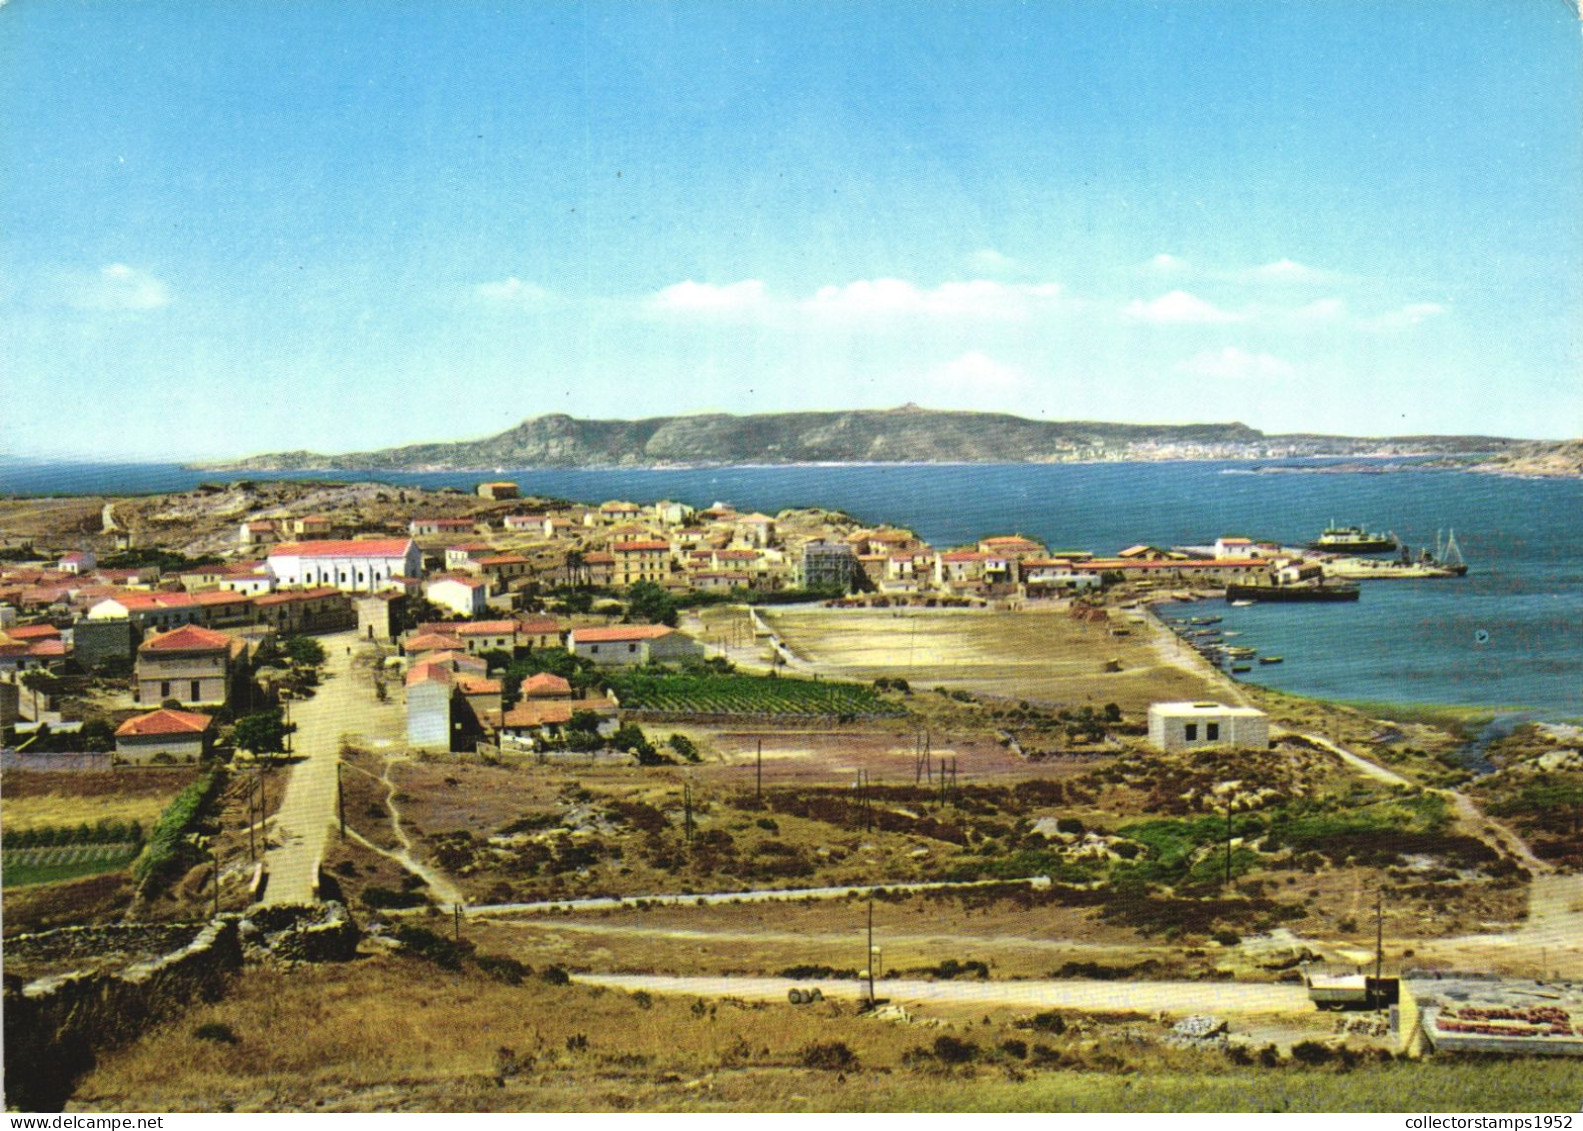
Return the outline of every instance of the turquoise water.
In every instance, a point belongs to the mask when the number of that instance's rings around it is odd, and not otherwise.
[[[1247,646],[1285,657],[1282,665],[1255,668],[1246,678],[1294,692],[1330,698],[1530,707],[1542,718],[1583,717],[1583,481],[1525,480],[1429,469],[1373,474],[1253,474],[1246,463],[762,467],[672,470],[504,470],[528,493],[584,501],[622,498],[640,502],[669,498],[700,506],[720,501],[771,513],[783,508],[814,505],[847,511],[865,522],[908,526],[939,547],[1000,533],[1031,534],[1055,548],[1087,548],[1104,556],[1134,543],[1205,544],[1226,533],[1300,544],[1334,520],[1393,532],[1414,546],[1433,544],[1437,529],[1454,528],[1471,569],[1465,579],[1367,583],[1357,604],[1180,607],[1174,615],[1205,615],[1212,607]],[[0,494],[105,493],[175,490],[228,476],[167,465],[40,464],[0,460]],[[471,487],[480,474],[447,472],[339,476],[429,487]]]

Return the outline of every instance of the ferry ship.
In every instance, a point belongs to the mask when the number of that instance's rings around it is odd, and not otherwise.
[[[1353,526],[1335,526],[1333,519],[1331,526],[1327,527],[1315,541],[1309,544],[1310,549],[1327,552],[1357,554],[1389,553],[1398,549],[1398,542],[1394,535],[1369,532],[1363,527]]]

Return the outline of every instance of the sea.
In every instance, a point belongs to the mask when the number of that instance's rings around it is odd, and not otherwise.
[[[1365,582],[1357,603],[1257,605],[1235,609],[1218,600],[1165,608],[1165,617],[1219,615],[1237,643],[1283,658],[1280,665],[1259,666],[1242,678],[1300,694],[1341,701],[1394,702],[1497,709],[1503,725],[1523,720],[1583,720],[1583,480],[1509,478],[1393,460],[1376,464],[1351,458],[1344,461],[1174,462],[1023,465],[814,465],[663,469],[489,469],[485,472],[247,473],[248,478],[374,480],[399,485],[470,488],[482,477],[514,479],[527,495],[588,502],[618,498],[640,503],[669,499],[700,507],[726,501],[745,511],[815,507],[846,512],[865,523],[902,525],[941,547],[1013,532],[1037,538],[1053,549],[1086,549],[1105,557],[1133,544],[1206,545],[1225,534],[1302,545],[1334,523],[1392,532],[1416,550],[1452,531],[1471,569],[1464,579]],[[0,495],[165,493],[240,476],[174,464],[42,462],[0,458]]]

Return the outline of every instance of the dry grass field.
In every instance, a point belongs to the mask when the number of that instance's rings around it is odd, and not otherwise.
[[[146,829],[175,795],[195,776],[193,770],[178,769],[128,769],[108,771],[58,772],[6,770],[0,780],[0,824],[8,833],[38,827],[76,826],[84,822],[93,825],[102,820],[128,822],[137,819]]]
[[[842,610],[836,609],[765,610],[764,616],[794,653],[828,676],[858,680],[902,677],[917,690],[943,687],[1061,706],[1119,704],[1124,711],[1141,712],[1153,701],[1220,698],[1224,692],[1206,679],[1169,662],[1156,646],[1151,625],[1127,625],[1132,635],[1112,638],[1104,625],[1079,621],[1058,610],[1011,612],[911,609]],[[1112,658],[1120,664],[1117,673],[1102,670]]]
[[[73,1111],[223,1111],[1118,1110],[1563,1110],[1576,1102],[1575,1065],[1531,1061],[1482,1065],[1476,1073],[1459,1064],[1393,1064],[1355,1037],[1345,1058],[1314,1068],[1280,1058],[1260,1068],[1256,1044],[1238,1062],[1224,1053],[1170,1047],[1160,1021],[1130,1016],[1016,1013],[947,1019],[922,1013],[884,1018],[858,1015],[849,1004],[830,1000],[803,1007],[735,999],[635,993],[545,981],[543,967],[513,985],[465,960],[453,970],[413,957],[371,956],[346,965],[248,969],[223,1001],[198,1006],[129,1047],[102,1055],[67,1107]],[[1321,1022],[1296,1017],[1263,1026],[1295,1040],[1327,1037]]]

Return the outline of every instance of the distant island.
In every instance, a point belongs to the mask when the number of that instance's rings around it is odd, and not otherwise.
[[[880,463],[1029,463],[1364,456],[1502,454],[1524,442],[1492,436],[1435,436],[1351,437],[1314,434],[1267,434],[1239,422],[1169,425],[1034,420],[1007,414],[931,410],[908,404],[897,409],[743,415],[711,414],[656,417],[638,420],[588,420],[557,413],[533,417],[497,435],[477,440],[417,444],[373,451],[336,454],[294,451],[193,465],[205,469],[251,471],[469,470],[502,467],[669,467],[755,464]]]

